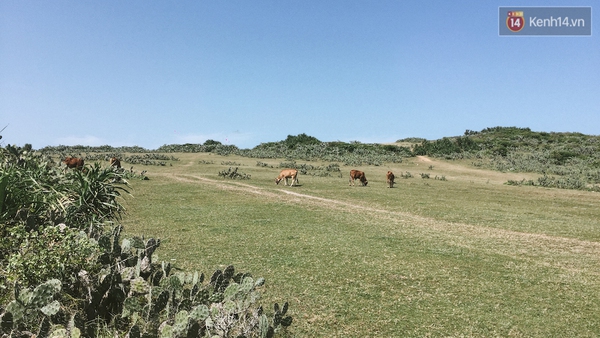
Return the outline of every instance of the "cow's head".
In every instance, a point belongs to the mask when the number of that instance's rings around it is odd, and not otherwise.
[[[276,184],[278,185],[281,180],[282,179],[276,178],[275,181]]]

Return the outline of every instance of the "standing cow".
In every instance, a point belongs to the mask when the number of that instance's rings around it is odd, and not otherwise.
[[[110,159],[110,163],[111,167],[116,167],[114,168],[120,169],[121,167],[121,163],[119,159],[115,157],[113,157]]]
[[[84,161],[83,159],[69,156],[62,161],[64,162],[67,168],[78,169],[82,168],[84,165]]]
[[[357,179],[361,181],[362,186],[367,186],[368,182],[367,180],[364,172],[357,170],[351,170],[350,173],[350,177],[349,184],[350,186],[354,186],[355,184],[354,180]]]
[[[288,178],[292,179],[290,186],[294,186],[294,183],[298,184],[299,182],[297,178],[298,172],[296,169],[285,169],[280,172],[279,176],[275,179],[275,183],[278,185],[281,180],[285,178],[285,183],[284,185],[288,186]]]
[[[387,185],[389,188],[393,188],[395,176],[394,176],[393,172],[389,171],[388,171],[386,175],[386,179]]]

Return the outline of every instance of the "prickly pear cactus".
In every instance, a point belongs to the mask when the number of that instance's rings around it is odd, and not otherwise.
[[[80,338],[81,336],[81,331],[77,328],[75,327],[70,329],[59,326],[55,326],[52,330],[47,336],[49,338]]]
[[[66,329],[64,328],[57,328],[50,333],[49,338],[69,338],[69,335]]]
[[[183,335],[187,331],[189,320],[187,311],[184,310],[179,312],[175,315],[175,318],[173,326],[173,333],[176,337],[177,336]]]
[[[28,289],[20,290],[16,289],[15,296],[16,300],[13,301],[7,306],[6,311],[12,314],[13,320],[18,322],[26,316],[30,312],[40,311],[46,315],[51,316],[57,313],[60,309],[60,305],[58,301],[53,301],[54,296],[61,290],[61,282],[55,278],[37,286],[32,292]]]
[[[152,307],[152,315],[157,315],[167,306],[170,295],[169,291],[163,290],[159,295],[155,301]]]
[[[143,310],[145,303],[145,299],[144,301],[143,297],[133,296],[134,297],[129,297],[124,300],[123,305],[123,309],[121,315],[124,318],[128,317],[136,313],[141,313]]]
[[[223,294],[224,300],[231,300],[235,299],[238,294],[238,293],[240,290],[240,285],[236,283],[232,283],[234,284],[230,284],[224,292]]]
[[[209,309],[206,305],[202,304],[197,306],[189,313],[190,320],[191,319],[198,322],[203,322],[209,315]]]
[[[60,303],[56,300],[55,300],[39,309],[39,310],[47,316],[51,316],[57,314],[60,309]]]
[[[160,332],[160,338],[170,338],[175,337],[172,326],[167,324],[167,325],[162,326],[162,330]]]
[[[130,329],[126,337],[127,338],[139,338],[141,337],[141,333],[140,329],[138,325],[133,325]]]
[[[269,326],[269,321],[266,315],[262,314],[259,319],[259,334],[261,338],[269,338],[273,336],[274,332],[273,327]]]
[[[287,312],[289,305],[287,301],[283,306],[284,307],[280,308],[278,303],[274,303],[274,310],[273,323],[274,327],[278,327],[280,325],[284,327],[287,327],[291,325],[292,321],[292,317],[290,316],[285,316]]]
[[[160,245],[160,240],[155,240],[154,238],[150,238],[146,243],[145,248],[145,256],[151,258],[154,252]]]
[[[56,279],[52,279],[36,287],[33,292],[31,300],[29,305],[34,308],[40,308],[51,302],[52,298],[61,290],[61,284],[60,280]]]
[[[236,273],[232,265],[215,272],[206,283],[204,274],[173,271],[170,263],[152,263],[156,256],[154,252],[161,242],[151,239],[146,241],[141,238],[119,239],[121,228],[116,226],[112,232],[99,239],[99,245],[107,249],[98,260],[104,267],[83,283],[85,294],[85,308],[80,312],[71,312],[69,303],[63,306],[54,298],[61,290],[61,281],[51,280],[33,289],[15,289],[15,301],[11,302],[4,311],[0,309],[0,335],[7,332],[12,333],[25,321],[33,323],[32,314],[37,314],[32,332],[37,336],[56,337],[102,336],[102,330],[111,327],[116,336],[131,338],[146,337],[195,337],[234,336],[271,337],[292,322],[291,316],[286,316],[288,305],[275,305],[273,316],[265,314],[256,306],[260,295],[258,288],[264,284],[264,278],[255,279],[248,273]],[[54,318],[68,319],[70,314],[69,323],[53,323]],[[96,323],[103,323],[104,327],[99,329]]]
[[[131,280],[130,285],[130,294],[146,294],[151,291],[150,290],[151,286],[142,278],[138,277],[133,280]]]

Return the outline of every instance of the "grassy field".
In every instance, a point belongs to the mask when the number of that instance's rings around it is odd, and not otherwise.
[[[257,159],[201,153],[173,155],[181,160],[164,167],[136,166],[135,171],[148,170],[149,181],[131,181],[133,197],[126,197],[127,215],[122,219],[127,233],[161,238],[160,259],[175,261],[179,268],[210,273],[229,264],[266,279],[262,304],[288,301],[294,321],[289,331],[292,337],[600,337],[600,195],[593,192],[504,185],[507,180],[535,179],[538,175],[495,172],[473,168],[466,163],[441,161],[424,157],[410,158],[399,164],[353,168],[364,170],[369,181],[368,187],[348,187],[349,168],[340,164],[342,176],[324,177],[299,175],[300,187],[285,187],[274,183],[280,160],[260,160],[275,168],[257,166]],[[232,166],[253,177],[249,180],[234,180],[218,177],[218,172]],[[396,172],[397,186],[391,189],[384,187],[387,169]],[[409,171],[414,178],[402,179],[400,173]],[[420,173],[430,173],[430,179],[422,179]]]

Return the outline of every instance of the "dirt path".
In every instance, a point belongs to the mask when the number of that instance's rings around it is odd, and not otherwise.
[[[433,166],[433,171],[442,173],[449,179],[465,181],[481,182],[497,184],[503,184],[510,180],[534,179],[541,176],[537,174],[527,173],[501,172],[487,169],[481,169],[473,167],[468,167],[464,165],[454,163],[425,156],[416,156],[416,160],[414,162],[416,165]]]
[[[530,263],[564,269],[572,273],[586,272],[600,277],[600,243],[576,239],[542,234],[518,232],[509,230],[461,223],[454,223],[413,214],[369,206],[356,201],[351,202],[309,195],[290,190],[290,188],[262,188],[235,181],[227,182],[190,174],[163,174],[162,176],[184,183],[210,185],[216,188],[246,195],[250,194],[266,200],[320,208],[358,215],[369,220],[376,219],[381,226],[386,227],[393,233],[409,233],[430,238],[436,238],[468,250],[489,252],[511,257],[517,260],[526,260]]]

